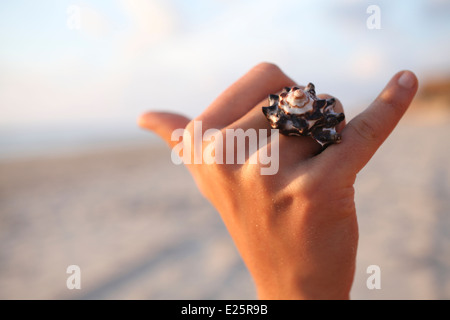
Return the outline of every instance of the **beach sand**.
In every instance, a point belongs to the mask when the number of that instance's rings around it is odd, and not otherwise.
[[[0,161],[0,299],[256,299],[252,281],[215,209],[201,196],[187,170],[171,163],[169,147],[149,144],[73,154]],[[450,126],[448,114],[426,122],[412,114],[404,119],[368,165],[358,176],[356,187],[356,201],[360,231],[356,274],[351,296],[355,299],[450,299],[450,150],[449,146]],[[81,267],[81,290],[68,290],[66,268],[73,264]],[[368,290],[366,268],[377,264],[381,270],[381,289]]]

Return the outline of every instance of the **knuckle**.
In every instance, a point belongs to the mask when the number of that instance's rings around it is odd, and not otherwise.
[[[355,123],[349,123],[349,124],[360,137],[365,140],[369,141],[373,141],[377,140],[378,136],[378,132],[376,123],[374,121],[370,121],[363,117],[360,119]]]
[[[190,132],[188,133],[193,134],[194,130],[194,121],[190,121],[187,125],[186,124],[185,131]]]
[[[387,99],[383,101],[379,101],[378,103],[383,104],[387,107],[386,109],[390,112],[396,117],[402,117],[400,116],[404,113],[404,109],[402,103],[394,99]]]
[[[282,73],[281,69],[275,64],[267,62],[261,62],[252,69],[259,72],[261,72],[273,74]]]

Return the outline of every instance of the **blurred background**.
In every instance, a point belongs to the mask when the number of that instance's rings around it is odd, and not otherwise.
[[[198,116],[222,91],[253,66],[262,61],[274,62],[299,84],[314,83],[318,92],[332,94],[342,100],[349,120],[374,99],[393,74],[402,69],[414,70],[420,81],[419,93],[400,125],[358,177],[356,199],[360,229],[357,269],[352,294],[353,299],[450,299],[450,150],[448,141],[450,130],[450,1],[353,1],[180,0],[52,1],[15,0],[0,4],[0,299],[255,299],[256,295],[252,281],[217,213],[201,196],[187,170],[170,162],[170,151],[153,134],[137,129],[136,118],[146,110],[176,111],[191,117]],[[366,267],[376,264],[381,268],[381,290],[368,290]],[[81,290],[68,290],[66,267],[74,264],[81,268]]]

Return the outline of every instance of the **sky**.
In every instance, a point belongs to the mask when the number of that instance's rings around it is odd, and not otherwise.
[[[300,84],[315,83],[317,92],[329,93],[339,98],[347,110],[363,107],[374,99],[393,74],[402,69],[414,70],[421,82],[434,75],[450,74],[450,0],[357,1],[351,0],[270,1],[266,0],[88,0],[15,0],[0,2],[0,156],[16,151],[39,150],[47,146],[68,146],[96,141],[112,141],[140,139],[145,135],[136,125],[138,115],[147,110],[161,110],[179,112],[191,117],[197,116],[224,90],[253,66],[262,61],[273,62]],[[379,9],[378,29],[368,28],[368,20],[373,22],[373,11],[367,11],[372,4]]]

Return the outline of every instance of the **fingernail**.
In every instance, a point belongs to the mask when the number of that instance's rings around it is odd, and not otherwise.
[[[415,77],[413,73],[409,71],[404,71],[400,77],[398,79],[398,84],[402,87],[406,89],[411,89],[415,84]]]

